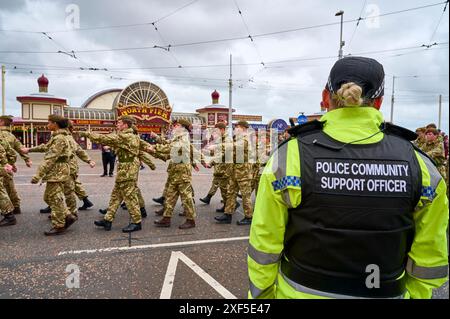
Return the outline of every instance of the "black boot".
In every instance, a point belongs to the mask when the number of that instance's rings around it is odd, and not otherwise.
[[[215,216],[216,223],[223,224],[231,224],[232,219],[232,215],[228,214],[223,214],[223,215],[216,217]]]
[[[89,208],[93,207],[93,203],[87,198],[89,197],[86,197],[82,199],[83,201],[83,206],[79,207],[79,210],[84,211],[82,210],[87,210]]]
[[[51,213],[51,209],[48,205],[46,208],[42,209],[40,209],[40,213],[43,214],[49,214]]]
[[[218,213],[224,213],[225,209],[225,206],[220,207],[222,208],[216,209],[217,214]]]
[[[106,220],[101,220],[97,221],[94,221],[94,224],[99,227],[102,227],[106,230],[104,231],[110,231],[112,227],[112,222],[110,222]]]
[[[136,224],[134,223],[130,223],[128,226],[122,229],[122,232],[127,233],[138,231],[142,229],[141,224],[141,223]]]
[[[206,197],[198,199],[200,200],[200,201],[208,205],[209,205],[211,200],[212,196],[208,194],[207,196],[206,194]]]
[[[99,209],[99,213],[103,214],[101,215],[106,215],[107,213],[107,209]]]
[[[124,210],[128,210],[127,206],[126,206],[125,202],[122,202],[121,204],[121,208]]]
[[[165,197],[163,196],[159,198],[153,198],[153,201],[159,204],[163,205],[164,203]]]
[[[13,213],[9,213],[5,215],[4,216],[3,220],[0,221],[0,227],[11,226],[16,224],[17,222],[15,217]]]
[[[141,215],[142,218],[146,218],[147,217],[147,213],[145,207],[141,207],[140,209]]]
[[[241,219],[243,220],[237,221],[237,225],[251,225],[252,219],[253,218],[249,218],[245,217],[246,218]]]

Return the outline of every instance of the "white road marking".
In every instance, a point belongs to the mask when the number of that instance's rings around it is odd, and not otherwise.
[[[194,262],[184,254],[179,251],[173,251],[168,265],[163,285],[160,296],[160,299],[169,299],[171,298],[173,286],[175,278],[178,260],[181,260],[209,285],[215,290],[222,296],[227,299],[237,299],[237,297],[235,296],[223,286],[207,273]]]
[[[153,248],[175,247],[178,246],[186,246],[202,244],[217,243],[234,241],[238,241],[249,240],[249,235],[244,237],[236,237],[224,238],[201,240],[193,241],[177,242],[156,244],[142,245],[135,246],[129,247],[113,247],[96,249],[82,250],[76,250],[59,252],[56,256],[68,255],[87,254],[102,253],[106,252],[123,251],[134,251]]]

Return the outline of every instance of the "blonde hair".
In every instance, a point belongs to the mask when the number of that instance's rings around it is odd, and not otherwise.
[[[349,82],[342,85],[340,89],[333,95],[333,99],[335,102],[336,106],[340,108],[345,107],[360,106],[363,104],[362,93],[362,88],[358,85],[353,82]]]

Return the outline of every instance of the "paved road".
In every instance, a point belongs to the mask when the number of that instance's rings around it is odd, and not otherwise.
[[[98,164],[98,168],[91,169],[85,164],[81,164],[80,177],[95,205],[93,209],[79,213],[79,221],[71,227],[66,235],[46,238],[42,233],[51,227],[46,215],[39,214],[39,208],[45,207],[42,198],[44,186],[31,185],[29,181],[37,168],[28,169],[20,162],[18,166],[19,171],[15,179],[22,198],[22,215],[18,216],[18,225],[0,230],[0,298],[158,298],[162,296],[174,298],[220,298],[227,297],[246,298],[248,285],[246,262],[248,226],[214,224],[215,209],[221,205],[219,193],[214,197],[210,206],[197,202],[197,228],[183,231],[176,227],[185,220],[176,214],[171,229],[162,229],[152,226],[156,217],[152,212],[160,207],[152,202],[151,197],[160,197],[166,180],[165,163],[156,160],[157,170],[152,172],[147,168],[141,172],[139,184],[144,196],[149,217],[143,222],[143,230],[132,234],[131,241],[128,235],[122,233],[121,228],[127,225],[129,220],[128,213],[119,209],[112,231],[108,232],[95,228],[92,222],[102,216],[96,212],[107,205],[115,178],[108,177],[100,178],[101,170],[100,152],[91,151],[91,155]],[[203,197],[209,188],[212,177],[210,171],[202,168],[199,173],[193,172],[193,180],[196,198]],[[77,273],[79,269],[79,288],[67,288],[66,283],[73,284],[72,279]],[[436,298],[448,298],[448,285],[436,292]],[[39,154],[31,154],[36,166],[43,157]],[[238,211],[233,219],[243,218],[242,211]],[[181,212],[180,202],[175,213]]]

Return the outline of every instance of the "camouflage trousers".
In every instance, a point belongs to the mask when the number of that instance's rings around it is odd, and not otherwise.
[[[3,182],[4,176],[0,176],[0,211],[1,215],[5,215],[12,212],[14,209],[14,207],[3,184]]]
[[[65,219],[68,214],[75,212],[76,217],[76,198],[74,194],[74,182],[70,177],[67,181],[63,182],[46,182],[46,188],[44,194],[44,200],[51,209],[51,218],[53,227],[57,228],[61,228],[65,226]],[[71,206],[70,211],[68,208],[69,204]],[[75,211],[73,211],[73,206],[75,206]]]
[[[251,195],[253,190],[254,183],[252,179],[248,180],[241,180],[239,181],[234,178],[230,178],[228,184],[228,189],[227,198],[225,206],[225,214],[229,214],[231,215],[235,212],[237,195],[238,191],[241,193],[243,206],[244,214],[246,218],[252,218],[253,212],[253,207],[251,199]]]
[[[162,196],[165,198],[167,198],[167,190],[169,186],[170,182],[170,181],[169,177],[166,181]],[[191,186],[192,198],[196,197],[195,196],[194,190],[192,186],[191,184]]]
[[[145,207],[145,202],[140,189],[137,185],[136,187],[137,191],[137,195],[139,204],[140,209],[141,208]]]
[[[75,193],[79,200],[83,200],[84,198],[88,197],[88,195],[83,185],[78,178],[78,175],[74,175],[73,178],[75,182],[75,190],[74,188]]]
[[[208,193],[208,196],[213,197],[217,191],[219,187],[219,181],[220,177],[216,176],[213,176],[212,184],[210,189]]]
[[[13,176],[10,174],[6,174],[3,178],[3,183],[2,183],[4,187],[5,188],[10,200],[14,207],[20,207],[20,202],[21,204],[20,198],[15,187]]]
[[[192,186],[190,182],[186,182],[176,183],[169,182],[167,187],[165,199],[164,204],[164,217],[172,217],[172,216],[178,197],[181,197],[181,201],[185,211],[187,219],[194,220],[196,216],[193,200],[193,190]]]
[[[227,176],[223,177],[215,177],[216,180],[217,178],[218,187],[220,190],[223,201],[223,203],[226,203],[229,195],[228,196],[229,179],[231,179]]]
[[[108,221],[113,222],[116,212],[123,200],[126,205],[131,218],[132,222],[136,224],[141,223],[141,217],[138,197],[137,192],[137,183],[133,179],[128,181],[122,181],[120,182],[116,181],[114,187],[112,191],[110,200],[106,215],[104,219]]]
[[[255,196],[257,196],[258,189],[259,183],[261,176],[262,175],[258,172],[254,178],[253,181],[253,189],[251,189],[255,191]]]

